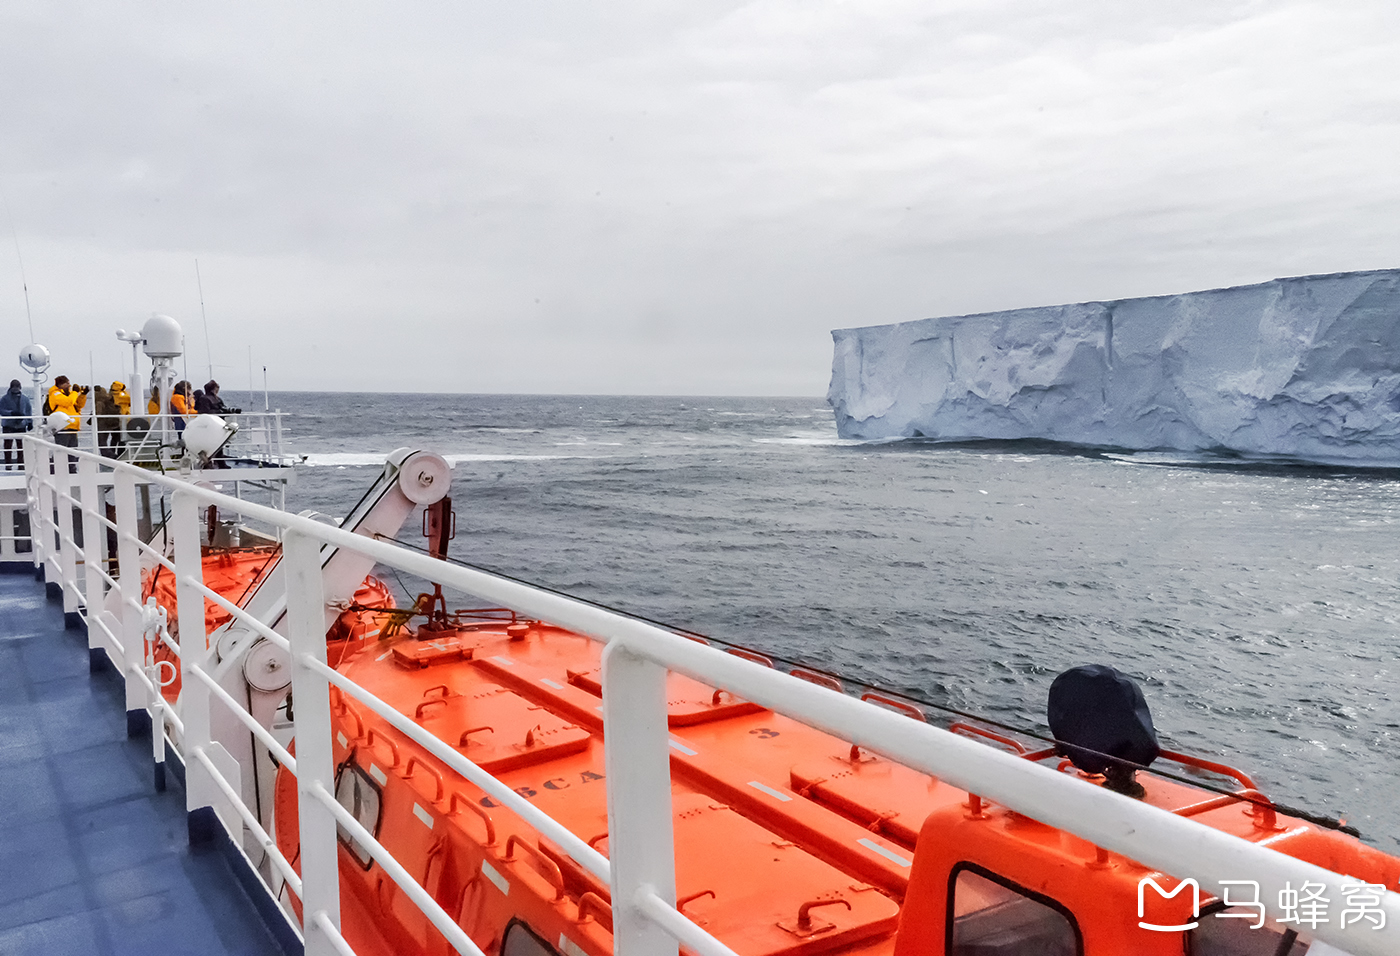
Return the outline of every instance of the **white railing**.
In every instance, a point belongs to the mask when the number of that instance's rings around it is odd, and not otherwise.
[[[672,670],[772,709],[1166,873],[1191,874],[1219,897],[1224,884],[1249,874],[1267,897],[1290,883],[1335,882],[1339,875],[1182,817],[1083,783],[1053,770],[625,616],[381,541],[210,491],[185,481],[80,452],[77,476],[53,460],[72,451],[30,438],[27,459],[36,564],[63,587],[65,610],[85,607],[91,646],[104,648],[127,679],[127,704],[152,711],[157,760],[167,725],[184,752],[189,811],[228,801],[302,901],[306,952],[312,956],[351,952],[341,936],[336,823],[366,849],[459,953],[481,956],[479,948],[416,880],[334,798],[330,687],[352,696],[528,824],[611,888],[615,953],[619,956],[675,956],[681,943],[701,956],[736,956],[730,949],[676,910],[666,675]],[[326,606],[321,575],[321,545],[356,551],[383,564],[464,591],[603,642],[603,704],[609,847],[609,859],[450,746],[326,664]],[[294,700],[295,761],[245,712],[238,716],[298,779],[301,881],[219,767],[209,732],[211,703],[234,704],[211,677],[214,653],[205,631],[204,598],[208,596],[290,655]],[[283,632],[275,632],[203,585],[198,512],[205,504],[281,529],[288,612]],[[175,573],[184,687],[177,714],[158,692],[159,674],[143,649],[152,624],[140,600],[139,551],[144,548]],[[1312,934],[1357,956],[1391,956],[1400,950],[1400,894],[1388,891],[1380,904],[1387,918],[1384,930],[1349,934],[1335,924],[1320,924]],[[173,562],[136,536],[136,482],[147,482],[172,495]],[[115,579],[102,570],[107,528],[118,533],[118,573]],[[81,501],[85,550],[73,543],[69,502]],[[118,519],[112,523],[93,505],[110,485]],[[120,616],[102,611],[108,588],[120,590]]]
[[[97,416],[90,400],[81,417],[80,426],[75,432],[79,448],[130,461],[156,461],[162,449],[172,445],[178,437],[171,415],[142,414],[138,413],[122,416]],[[284,420],[290,414],[279,410],[268,411],[251,410],[221,415],[225,420],[238,426],[238,430],[223,449],[223,458],[259,463],[265,467],[288,467],[297,460],[286,444],[287,427]]]
[[[32,543],[28,525],[29,510],[27,500],[0,500],[0,563],[16,563],[32,560]]]

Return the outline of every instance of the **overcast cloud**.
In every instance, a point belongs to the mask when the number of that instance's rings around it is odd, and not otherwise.
[[[1299,274],[1400,266],[1400,4],[1385,0],[1339,3],[860,0],[651,3],[77,3],[9,1],[0,18],[0,183],[28,278],[36,335],[55,352],[57,371],[110,378],[128,353],[111,334],[162,310],[185,324],[194,379],[207,364],[194,263],[199,260],[217,377],[245,388],[249,345],[276,388],[627,393],[822,394],[829,376],[832,328],[1058,302],[1186,291]],[[8,235],[0,249],[0,315],[11,356],[28,340],[18,256]]]

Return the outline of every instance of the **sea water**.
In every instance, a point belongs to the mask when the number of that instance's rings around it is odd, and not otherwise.
[[[1254,465],[1161,455],[1114,455],[1037,444],[864,444],[837,440],[831,412],[821,399],[324,394],[283,393],[272,403],[292,412],[290,438],[309,461],[289,495],[289,506],[341,516],[358,500],[390,450],[404,445],[437,451],[453,462],[458,532],[449,552],[456,557],[628,611],[1043,733],[1049,683],[1065,667],[1109,663],[1141,682],[1164,747],[1236,765],[1276,801],[1347,819],[1375,846],[1400,853],[1400,808],[1396,805],[1400,702],[1400,474]],[[406,602],[418,584],[385,575]],[[421,531],[411,518],[402,535],[421,544]]]

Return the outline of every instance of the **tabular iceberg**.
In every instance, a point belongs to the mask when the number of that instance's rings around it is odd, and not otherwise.
[[[841,437],[861,439],[924,437],[942,440],[1039,438],[1071,443],[1132,449],[1214,450],[1367,466],[1400,466],[1400,269],[1278,279],[1255,285],[1175,295],[1013,310],[834,331],[833,375],[828,395]]]

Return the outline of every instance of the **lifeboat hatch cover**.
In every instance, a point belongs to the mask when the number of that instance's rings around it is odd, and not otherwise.
[[[897,904],[871,886],[858,881],[711,798],[697,793],[674,795],[677,899],[693,898],[682,907],[685,915],[737,952],[752,956],[804,956],[843,947],[895,931],[899,910]]]
[[[493,775],[581,752],[588,746],[591,735],[587,730],[534,704],[510,690],[497,684],[484,682],[472,685],[467,693],[425,699],[406,711],[411,717],[416,709],[423,711],[418,716],[424,727],[457,749],[484,770]]]
[[[392,651],[395,662],[408,668],[424,668],[437,664],[465,660],[471,660],[476,646],[481,641],[478,633],[462,633],[449,636],[436,636],[429,640],[404,641],[393,646]]]
[[[834,755],[825,761],[797,765],[790,770],[790,787],[801,795],[911,850],[915,847],[920,827],[929,813],[941,806],[967,799],[963,793],[923,773],[883,759],[853,764],[843,755]]]
[[[667,679],[668,725],[673,728],[691,726],[728,718],[762,712],[767,709],[755,703],[737,698],[726,691],[718,691],[713,687],[680,674],[670,673]],[[569,683],[601,699],[602,693],[600,668],[584,671],[569,670],[566,677]]]

